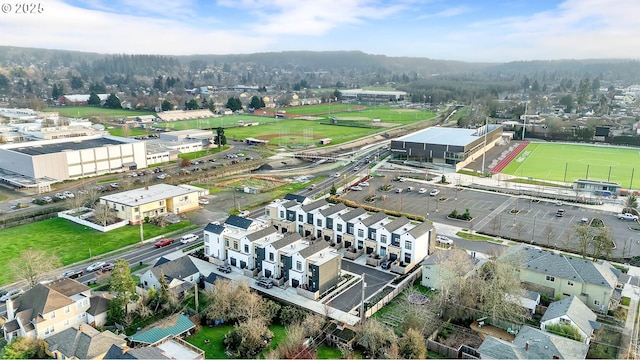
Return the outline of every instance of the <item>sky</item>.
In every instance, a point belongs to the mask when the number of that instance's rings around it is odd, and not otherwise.
[[[102,53],[180,55],[205,54],[240,54],[287,51],[329,51],[356,50],[371,54],[480,62],[503,62],[529,60],[612,58],[640,59],[640,0],[334,0],[45,0],[34,4],[41,4],[40,13],[19,13],[18,3],[2,2],[0,9],[0,45],[72,50]]]

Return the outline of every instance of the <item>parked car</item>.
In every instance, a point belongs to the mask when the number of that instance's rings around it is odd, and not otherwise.
[[[558,209],[556,212],[555,216],[558,217],[563,217],[565,214],[565,210],[563,209]]]
[[[398,193],[402,193],[402,189],[400,188],[396,188],[395,192]]]
[[[622,213],[617,215],[618,219],[625,220],[639,221],[638,220],[638,216],[630,213]]]
[[[65,197],[62,193],[57,193],[53,196],[57,199],[59,200],[63,200],[66,199],[66,195]]]
[[[418,191],[418,193],[423,194],[424,194],[428,191],[427,190],[426,188],[420,188]]]
[[[202,198],[201,198],[198,200],[199,204],[204,205],[208,205],[209,203],[208,199]]]
[[[110,186],[112,188],[118,188],[119,186],[119,184],[117,183],[111,183]]]
[[[22,294],[23,290],[21,289],[14,289],[8,291],[2,296],[0,298],[0,302],[5,302],[8,300],[18,296],[18,295]]]
[[[89,272],[93,272],[98,270],[102,268],[106,263],[103,261],[98,261],[100,262],[95,262],[86,267],[86,271]]]
[[[108,272],[113,270],[114,266],[114,263],[106,263],[101,267],[100,271],[104,273]]]
[[[368,187],[369,185],[370,184],[366,181],[364,181],[359,184],[361,186]]]
[[[71,269],[73,270],[69,270],[63,273],[62,276],[68,278],[75,279],[83,275],[84,273],[84,269]]]
[[[410,186],[406,188],[407,192],[410,192],[414,190],[414,187]]]
[[[394,260],[389,259],[384,261],[383,261],[381,265],[381,268],[386,270],[390,268]]]
[[[46,196],[42,198],[43,201],[47,203],[50,203],[54,200],[51,197],[47,196]]]
[[[266,279],[259,279],[256,281],[256,285],[262,287],[269,289],[273,287],[273,283],[270,280]]]
[[[440,190],[438,189],[434,189],[430,191],[429,195],[432,196],[437,196],[440,192]]]
[[[68,191],[64,191],[62,194],[67,198],[74,198],[75,196],[72,192]]]
[[[198,236],[192,233],[188,233],[190,234],[183,235],[180,239],[181,244],[185,244],[193,242],[198,240],[199,238]]]
[[[229,264],[225,264],[223,265],[222,265],[217,268],[218,270],[219,271],[225,273],[231,273],[232,271],[232,269],[230,265]]]
[[[441,244],[448,245],[453,245],[453,241],[449,238],[445,236],[438,235],[436,238],[436,241]]]
[[[172,238],[162,238],[153,245],[157,248],[159,248],[173,244],[176,241]]]
[[[406,179],[401,177],[397,180],[400,182],[405,182],[406,180]]]
[[[157,175],[156,174],[156,178],[160,180],[164,180],[167,176],[167,174],[162,173]]]
[[[355,186],[351,187],[351,190],[357,191],[361,191],[362,189],[362,187],[360,186]]]

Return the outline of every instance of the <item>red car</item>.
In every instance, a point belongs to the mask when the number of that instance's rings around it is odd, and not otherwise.
[[[168,238],[163,238],[161,239],[155,243],[155,247],[158,248],[170,245],[170,244],[174,243],[174,239]]]

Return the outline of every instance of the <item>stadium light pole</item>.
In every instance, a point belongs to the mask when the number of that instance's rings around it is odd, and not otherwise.
[[[526,139],[525,138],[525,134],[527,114],[528,100],[526,100],[525,103],[525,108],[523,118],[523,125],[522,136],[522,140]]]
[[[483,176],[485,172],[485,166],[486,146],[487,142],[488,122],[488,117],[489,119],[488,115],[485,119],[484,139],[483,151],[482,158],[482,172]]]

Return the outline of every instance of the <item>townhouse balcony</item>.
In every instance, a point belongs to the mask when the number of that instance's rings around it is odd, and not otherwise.
[[[374,254],[369,254],[366,259],[366,265],[370,265],[371,266],[376,267],[380,266],[383,261],[386,260],[386,257],[383,257],[377,254],[373,253]]]
[[[352,260],[354,260],[361,256],[364,252],[364,249],[357,249],[353,247],[352,247],[348,249],[347,249],[343,255],[346,258]]]

